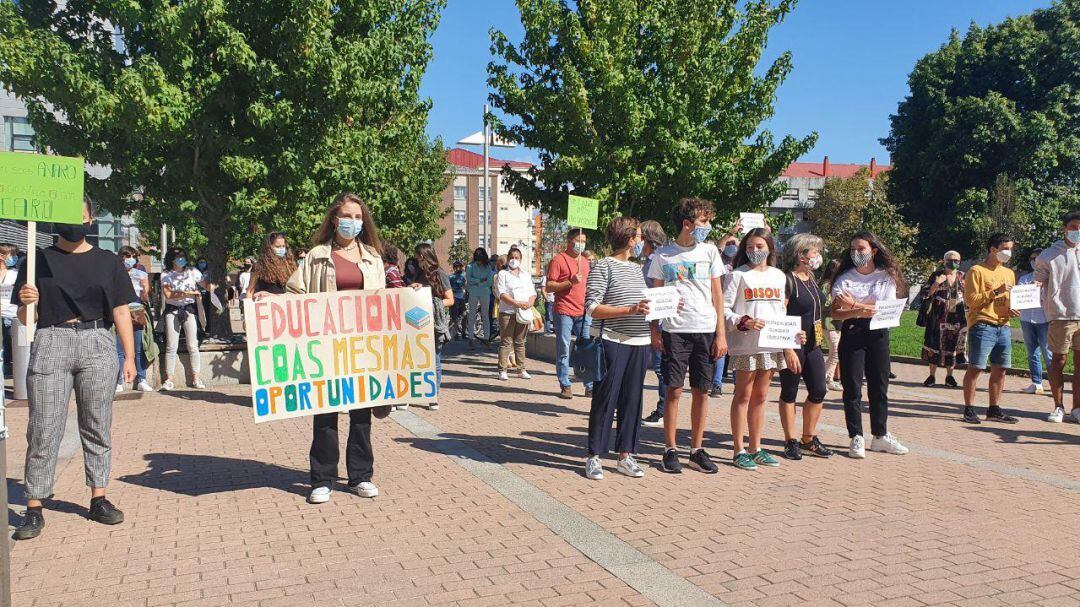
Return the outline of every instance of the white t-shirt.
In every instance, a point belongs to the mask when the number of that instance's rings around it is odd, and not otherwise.
[[[661,328],[668,333],[715,333],[717,319],[712,296],[711,279],[722,277],[726,272],[719,250],[712,243],[703,243],[689,248],[673,243],[657,249],[651,258],[648,276],[649,280],[660,280],[667,286],[675,287],[683,301],[683,310],[678,316],[661,321]]]
[[[495,277],[494,286],[495,292],[499,299],[499,313],[504,314],[518,313],[520,309],[502,300],[502,294],[508,294],[517,301],[526,301],[536,293],[531,275],[522,268],[517,275],[508,270],[501,270]]]
[[[17,278],[18,272],[18,268],[8,268],[0,284],[0,314],[4,318],[15,318],[18,310],[18,306],[12,302],[13,288]]]
[[[247,295],[247,291],[250,285],[251,273],[250,271],[240,272],[238,277],[239,289],[239,297],[242,301]]]
[[[189,268],[182,271],[171,271],[163,273],[161,279],[162,286],[168,286],[174,291],[196,291],[198,288],[198,284],[202,279],[202,275],[200,271],[194,268]],[[181,297],[174,299],[166,299],[166,303],[175,306],[182,306],[196,303],[194,297]]]
[[[849,293],[857,303],[872,303],[882,300],[896,300],[896,285],[894,281],[885,270],[876,270],[868,274],[862,274],[853,268],[848,270],[834,281],[831,293],[834,298],[845,292]]]
[[[737,325],[744,315],[753,318],[776,318],[786,316],[787,278],[782,271],[774,267],[769,267],[763,271],[752,270],[747,264],[735,269],[725,280],[724,301],[729,353],[733,355],[747,355],[761,353],[783,351],[779,348],[765,348],[757,346],[760,330],[739,331]]]
[[[135,268],[131,268],[128,272],[132,285],[136,295],[136,301],[142,301],[142,280],[146,279],[148,275],[145,271]]]

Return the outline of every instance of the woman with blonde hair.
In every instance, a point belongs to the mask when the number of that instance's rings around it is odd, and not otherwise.
[[[297,294],[331,292],[346,290],[371,290],[385,288],[385,274],[382,257],[382,247],[373,215],[362,199],[351,193],[341,193],[330,206],[321,224],[311,238],[311,248],[304,263],[297,268],[286,284],[287,292]],[[313,437],[309,456],[312,490],[307,500],[314,505],[330,501],[332,485],[337,478],[339,457],[338,430],[338,413],[313,415]],[[373,454],[370,436],[372,408],[349,410],[349,429],[346,453],[348,485],[360,497],[373,498],[380,494],[377,486],[371,482],[373,471]],[[389,407],[380,407],[376,412],[377,418],[389,415]]]
[[[256,301],[270,295],[280,295],[286,292],[285,286],[288,280],[297,269],[298,265],[283,233],[279,232],[271,232],[264,240],[259,259],[252,272],[252,279],[249,284],[248,296]]]

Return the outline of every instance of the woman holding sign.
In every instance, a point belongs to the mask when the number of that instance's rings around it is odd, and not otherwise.
[[[872,435],[871,450],[901,455],[909,451],[888,430],[888,393],[890,367],[889,332],[887,328],[871,329],[871,319],[875,314],[877,302],[897,300],[897,290],[906,290],[906,285],[899,266],[889,249],[870,232],[860,232],[853,235],[848,254],[842,257],[834,273],[828,278],[833,298],[832,318],[841,322],[841,338],[838,349],[845,415],[850,439],[849,457],[860,459],[866,458],[861,413],[862,383],[865,375],[869,397]]]
[[[760,466],[777,467],[781,464],[760,446],[765,417],[764,407],[774,371],[788,369],[797,374],[802,370],[795,348],[805,340],[805,333],[796,328],[790,347],[762,344],[767,321],[786,317],[786,295],[787,281],[784,273],[775,267],[776,247],[770,232],[762,228],[754,228],[745,235],[733,261],[734,269],[724,287],[724,309],[728,326],[729,364],[736,376],[735,389],[731,406],[731,422],[734,450],[733,465],[741,470],[755,470]],[[749,450],[744,448],[744,436],[749,430]]]
[[[304,263],[297,268],[286,284],[287,292],[297,294],[331,292],[346,290],[370,290],[386,288],[380,237],[373,218],[365,203],[356,194],[342,193],[333,202],[311,240],[312,246]],[[312,490],[308,499],[309,503],[320,504],[330,501],[332,486],[338,475],[339,447],[337,424],[338,413],[313,415],[313,437],[309,455]],[[349,487],[360,497],[373,498],[380,494],[377,486],[371,482],[373,471],[373,453],[370,436],[372,409],[366,408],[349,410],[349,431],[346,450],[346,464]],[[378,416],[385,417],[389,412],[389,407],[381,407]]]

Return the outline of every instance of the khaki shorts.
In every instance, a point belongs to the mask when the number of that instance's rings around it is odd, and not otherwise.
[[[1080,349],[1080,320],[1055,320],[1049,322],[1048,335],[1048,343],[1049,349],[1052,354],[1067,354],[1070,349],[1075,351]]]

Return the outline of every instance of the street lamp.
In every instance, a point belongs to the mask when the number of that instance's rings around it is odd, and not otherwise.
[[[517,147],[514,143],[494,136],[487,121],[489,110],[488,104],[484,104],[483,125],[483,131],[475,133],[458,141],[456,145],[483,145],[483,187],[482,216],[484,220],[482,224],[483,229],[481,246],[486,249],[490,249],[490,218],[488,212],[488,202],[490,198],[489,165],[489,146],[508,148]]]

